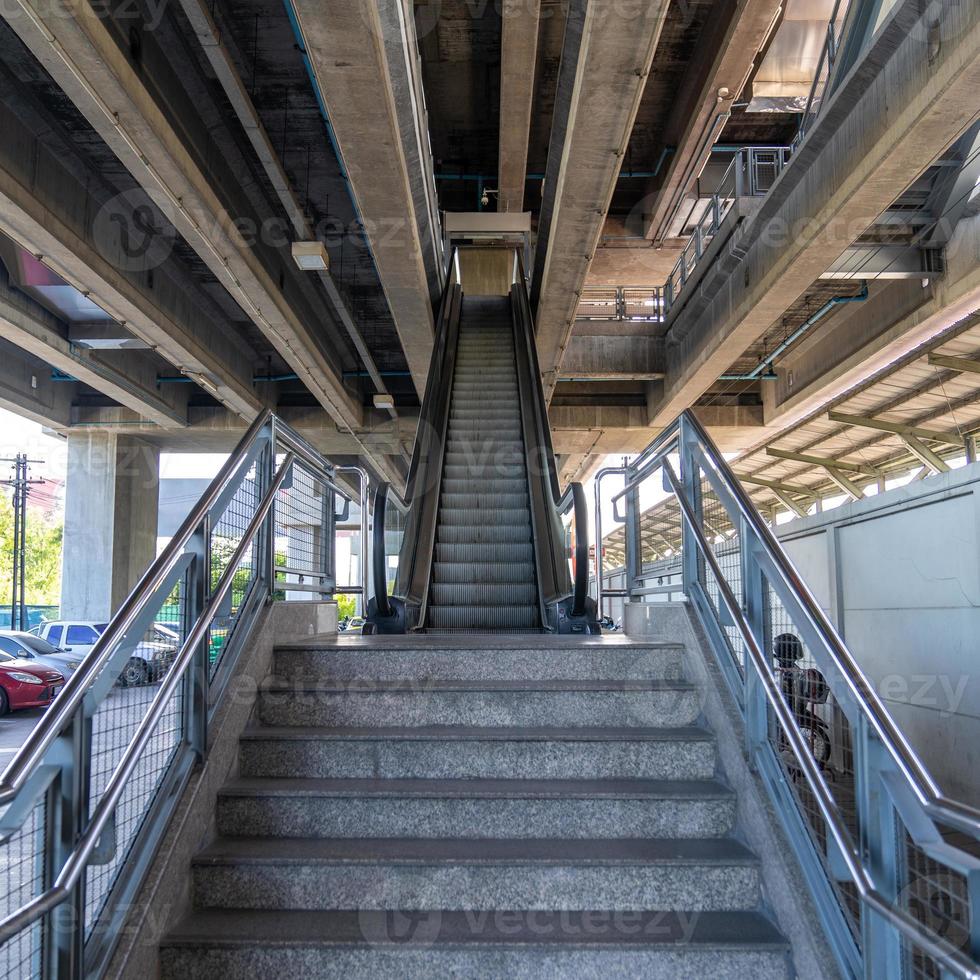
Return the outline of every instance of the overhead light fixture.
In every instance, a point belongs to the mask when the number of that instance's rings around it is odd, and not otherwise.
[[[212,395],[218,395],[219,390],[217,385],[212,379],[202,372],[198,372],[186,370],[181,372],[187,377],[199,385]]]
[[[373,403],[375,408],[380,409],[394,409],[394,399],[392,395],[387,393],[376,393],[373,397]]]
[[[298,268],[303,271],[327,271],[329,267],[329,257],[323,244],[318,241],[307,241],[305,242],[293,242],[291,246],[292,256]]]

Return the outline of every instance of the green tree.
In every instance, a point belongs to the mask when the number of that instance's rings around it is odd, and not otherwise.
[[[57,605],[60,601],[62,540],[63,536],[63,525],[51,519],[29,505],[26,538],[25,577],[25,599],[28,604]],[[10,604],[12,597],[14,518],[12,501],[8,495],[2,494],[0,498],[0,604]]]
[[[346,617],[352,617],[356,615],[356,598],[354,595],[342,594],[338,594],[334,596],[338,604],[338,616],[341,621]]]

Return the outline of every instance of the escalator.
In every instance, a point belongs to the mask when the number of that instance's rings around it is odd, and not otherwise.
[[[384,546],[385,514],[395,494],[387,484],[380,485],[375,497],[373,564],[374,594],[368,607],[367,632],[598,632],[594,601],[588,597],[588,542],[585,497],[580,483],[560,493],[520,256],[509,295],[465,296],[458,282],[449,282],[440,305],[436,339],[404,501],[399,501],[407,516],[393,594],[388,595]],[[573,515],[574,534],[565,529],[563,514]]]

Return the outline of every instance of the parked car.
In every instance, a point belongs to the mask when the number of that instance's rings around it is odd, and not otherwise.
[[[119,678],[119,683],[124,686],[137,686],[155,681],[163,675],[176,656],[180,641],[168,628],[153,626],[153,639],[140,642]],[[40,637],[81,659],[89,653],[108,624],[103,622],[56,620],[43,625]]]
[[[66,681],[81,664],[81,659],[68,652],[59,649],[40,637],[24,632],[2,630],[0,634],[0,651],[9,655],[13,658],[34,661],[39,665],[56,670]]]
[[[350,619],[345,630],[348,633],[361,633],[366,621],[363,617],[355,616]]]
[[[38,665],[34,662],[13,657],[5,653],[0,653],[0,716],[10,711],[34,707],[44,707],[51,703],[63,686],[63,678],[59,672],[50,668]]]

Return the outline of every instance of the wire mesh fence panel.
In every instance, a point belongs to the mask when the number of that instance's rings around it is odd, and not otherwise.
[[[94,812],[126,750],[143,720],[180,648],[183,632],[153,624],[135,648],[119,679],[99,706],[92,720],[92,740],[89,785],[89,812]],[[147,748],[127,784],[115,812],[114,849],[110,860],[103,864],[90,864],[86,872],[86,936],[91,934],[118,874],[169,769],[174,754],[184,735],[183,688],[179,687],[170,699]],[[157,614],[157,621],[165,614],[178,624],[184,624],[186,586],[173,591]]]
[[[618,293],[617,287],[585,287],[581,294],[576,315],[577,319],[618,319],[620,314]]]
[[[43,799],[36,804],[22,826],[0,846],[0,918],[4,918],[38,896],[44,890],[44,866],[43,861],[45,834],[46,803]],[[42,976],[42,923],[38,922],[19,933],[0,947],[0,976],[5,980],[18,980]]]
[[[211,526],[209,541],[210,563],[209,588],[212,593],[232,560],[258,507],[261,496],[258,467],[253,466],[218,519]],[[229,595],[210,626],[209,635],[209,654],[210,672],[212,679],[220,666],[226,642],[234,624],[235,618],[259,573],[256,560],[258,552],[253,541],[236,567]]]
[[[899,904],[931,933],[944,939],[953,946],[969,955],[972,923],[967,880],[962,873],[934,859],[915,843],[906,830],[902,827],[902,886],[899,893]],[[902,964],[904,980],[941,980],[943,971],[933,957],[920,947],[906,939],[903,948]],[[974,839],[954,831],[946,831],[943,835],[947,844],[965,851],[975,857],[980,857],[980,844]]]
[[[330,558],[333,542],[329,540],[334,496],[322,479],[297,463],[293,468],[291,479],[276,493],[275,510],[275,565],[277,598],[288,600],[316,598],[331,591]]]
[[[854,754],[851,725],[831,692],[810,651],[802,641],[800,631],[768,580],[764,580],[764,602],[766,625],[765,652],[770,656],[775,678],[800,732],[832,793],[835,803],[855,841],[860,840],[856,802]],[[830,865],[830,845],[828,828],[784,730],[769,707],[769,738],[814,846],[825,867],[855,940],[860,941],[862,912],[857,890],[851,882],[837,881]]]
[[[707,479],[702,472],[700,483],[701,515],[701,528],[719,566],[723,578],[740,605],[744,605],[740,544],[738,529],[733,524],[727,511]],[[718,582],[707,563],[702,563],[703,585],[726,637],[733,656],[740,668],[744,670],[744,647],[740,632],[733,623],[722,599]]]
[[[623,287],[621,291],[622,295],[622,311],[625,318],[632,320],[649,320],[658,321],[663,318],[663,305],[660,287]]]

